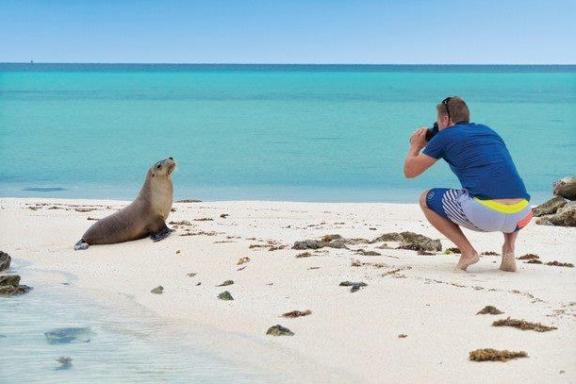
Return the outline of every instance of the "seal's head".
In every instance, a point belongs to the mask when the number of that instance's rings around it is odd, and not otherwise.
[[[156,162],[148,171],[148,178],[169,178],[176,167],[176,163],[172,157]]]

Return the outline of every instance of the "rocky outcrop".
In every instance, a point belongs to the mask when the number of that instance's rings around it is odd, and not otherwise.
[[[2,271],[6,270],[10,267],[11,259],[10,255],[2,251],[0,251],[0,271]]]
[[[569,177],[565,177],[561,179],[553,184],[554,188],[553,191],[554,195],[562,197],[572,201],[576,201],[576,176],[571,176]]]
[[[351,287],[350,292],[352,293],[356,292],[362,288],[366,287],[367,285],[366,283],[362,282],[356,282],[344,281],[339,284],[339,286]]]
[[[218,299],[227,301],[231,301],[234,300],[234,299],[230,292],[228,291],[224,291],[218,295]]]
[[[534,217],[540,217],[546,215],[555,214],[559,208],[562,208],[567,202],[563,197],[557,196],[536,207],[532,211]]]
[[[292,336],[295,334],[287,328],[284,327],[280,325],[276,325],[269,328],[266,333],[267,335],[276,336]]]
[[[10,296],[14,296],[24,294],[30,291],[32,288],[28,286],[24,285],[20,285],[20,275],[2,275],[0,278],[0,295],[5,297]]]
[[[557,197],[535,208],[536,213],[538,213],[540,217],[536,220],[536,224],[545,225],[563,226],[576,227],[576,201],[572,202],[568,202],[561,197]],[[565,200],[563,205],[558,199]],[[541,212],[550,212],[550,214],[541,214]],[[556,200],[556,203],[552,204],[552,200]],[[540,209],[544,204],[547,207]]]

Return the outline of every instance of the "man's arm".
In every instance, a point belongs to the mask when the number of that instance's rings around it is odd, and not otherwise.
[[[425,154],[419,154],[426,144],[425,137],[427,128],[421,128],[412,135],[410,141],[410,148],[404,163],[404,175],[408,178],[413,178],[421,174],[435,163],[438,160]]]

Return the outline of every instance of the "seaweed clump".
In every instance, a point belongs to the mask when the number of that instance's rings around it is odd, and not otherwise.
[[[507,319],[503,319],[499,320],[493,322],[493,326],[505,326],[514,327],[523,330],[533,330],[537,332],[545,332],[558,329],[556,327],[552,327],[544,325],[540,323],[534,323],[523,320],[511,319],[509,316]]]
[[[526,254],[517,258],[520,260],[532,260],[539,259],[539,256],[535,254]]]
[[[571,263],[564,263],[556,261],[551,261],[553,262],[548,262],[545,264],[549,266],[553,266],[568,267],[572,268],[575,266]]]
[[[505,313],[499,310],[495,307],[490,305],[488,305],[478,312],[476,313],[479,314],[486,314],[497,315]]]
[[[528,357],[527,353],[523,351],[516,352],[505,350],[501,351],[489,348],[483,349],[478,349],[469,353],[469,359],[472,361],[499,361],[503,362],[507,361],[511,359],[519,358]]]
[[[310,315],[312,313],[310,310],[300,311],[297,310],[289,312],[283,314],[282,317],[293,318],[301,317]]]

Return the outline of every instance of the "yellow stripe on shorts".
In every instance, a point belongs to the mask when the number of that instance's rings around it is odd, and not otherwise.
[[[517,213],[523,210],[529,203],[529,201],[525,199],[513,204],[509,205],[497,202],[493,200],[481,200],[477,198],[474,198],[475,201],[482,205],[500,213],[511,214]]]

